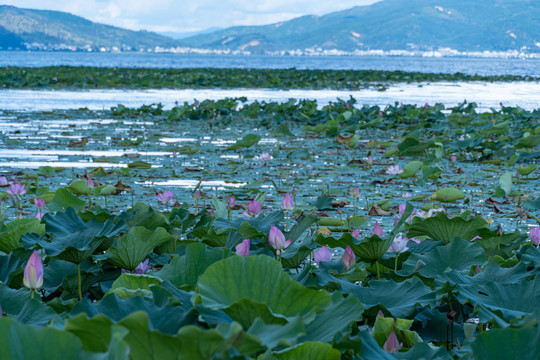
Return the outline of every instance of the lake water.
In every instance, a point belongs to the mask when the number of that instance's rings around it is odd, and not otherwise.
[[[385,92],[374,89],[366,89],[355,91],[323,90],[285,90],[263,89],[194,89],[172,90],[167,89],[149,90],[101,90],[79,91],[25,90],[0,90],[0,109],[4,110],[47,111],[55,109],[68,109],[87,108],[93,110],[108,110],[112,107],[122,104],[128,107],[139,107],[143,105],[162,103],[165,109],[171,109],[176,103],[192,102],[196,99],[200,101],[207,99],[216,100],[225,98],[246,96],[250,100],[285,102],[290,98],[303,99],[314,99],[322,106],[339,98],[345,100],[351,96],[358,100],[358,104],[386,106],[396,102],[419,105],[441,103],[447,106],[454,106],[465,101],[478,103],[480,111],[487,111],[491,108],[499,108],[501,102],[507,106],[519,106],[528,110],[540,109],[540,83],[528,82],[524,83],[442,83],[420,84],[400,84],[389,87]]]
[[[395,56],[263,56],[172,54],[138,53],[94,53],[72,52],[34,52],[0,51],[0,66],[13,66],[36,67],[65,65],[76,66],[121,67],[180,68],[264,68],[331,69],[341,70],[346,69],[361,70],[365,69],[384,70],[395,70],[438,73],[454,73],[459,72],[467,74],[492,75],[508,74],[540,77],[540,59],[521,59],[448,57],[444,58]]]

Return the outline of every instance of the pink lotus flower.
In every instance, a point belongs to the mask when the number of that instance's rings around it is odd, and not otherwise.
[[[403,169],[401,169],[399,165],[391,165],[386,169],[385,174],[390,175],[397,175],[403,173]]]
[[[40,211],[38,211],[35,216],[35,219],[40,220],[41,222],[41,220],[45,214],[46,213],[44,213]]]
[[[322,246],[318,251],[314,251],[314,259],[317,264],[318,264],[322,261],[324,261],[328,262],[332,260],[332,254],[330,250],[328,249],[326,245]]]
[[[284,211],[290,211],[294,209],[294,201],[291,195],[290,194],[286,194],[283,199],[281,205],[281,209]]]
[[[247,209],[247,211],[244,211],[243,214],[244,216],[249,217],[256,217],[260,214],[261,210],[261,204],[259,201],[253,200],[248,204]]]
[[[44,202],[43,198],[35,198],[33,199],[35,207],[39,210],[44,209],[46,207],[45,200]]]
[[[360,199],[360,193],[358,187],[355,187],[354,191],[353,192],[353,197],[358,199],[359,197]]]
[[[392,331],[392,332],[388,337],[383,347],[383,348],[386,352],[391,353],[397,352],[402,348],[403,344],[398,342],[397,336],[396,335],[394,331]]]
[[[269,233],[269,237],[268,239],[271,246],[276,250],[281,250],[286,248],[290,245],[292,241],[290,240],[285,240],[285,236],[284,235],[278,228],[273,225],[272,225]]]
[[[243,257],[247,257],[249,255],[250,245],[250,239],[244,239],[241,243],[235,246],[236,252],[236,254]]]
[[[235,205],[236,204],[236,200],[234,196],[227,196],[226,199],[226,201],[228,209],[232,209]]]
[[[29,288],[31,290],[37,290],[41,288],[43,284],[43,265],[38,253],[34,250],[27,263],[24,270],[23,282],[25,287]]]
[[[396,236],[387,252],[393,253],[397,253],[399,254],[404,252],[408,250],[409,249],[407,245],[408,241],[413,241],[419,243],[420,241],[419,239],[413,238],[409,239],[399,234],[400,235]]]
[[[378,235],[381,238],[385,237],[384,236],[383,230],[381,226],[380,226],[378,222],[376,222],[372,232],[373,232],[374,235]]]
[[[479,265],[476,265],[475,270],[475,274],[478,274],[482,272],[482,270]]]
[[[266,152],[262,152],[258,157],[258,159],[262,162],[266,162],[272,160],[273,157],[268,153]]]
[[[10,186],[11,187],[5,191],[13,197],[19,197],[27,193],[25,186],[19,183],[11,183]]]
[[[8,182],[5,176],[0,176],[0,186],[7,186],[8,184]]]
[[[531,239],[535,246],[539,246],[540,242],[540,226],[536,226],[538,227],[532,228],[529,231],[529,235]]]
[[[356,258],[354,253],[349,245],[347,245],[347,246],[341,260],[342,265],[344,266],[346,270],[348,270],[354,266],[356,262]]]
[[[87,181],[87,185],[89,188],[93,188],[95,184],[94,183],[91,177],[89,176],[88,175]]]
[[[450,162],[455,162],[457,159],[458,158],[454,155],[452,155],[450,159],[452,161]]]
[[[402,197],[406,198],[411,197],[414,195],[410,192],[406,192],[402,194]]]
[[[373,159],[371,155],[369,155],[367,159],[367,161],[368,165],[372,165],[373,163]]]
[[[148,272],[152,267],[149,263],[149,259],[147,258],[137,266],[133,272],[135,274],[144,274]],[[120,271],[123,273],[130,273],[129,270],[123,269]]]
[[[158,193],[156,197],[158,201],[159,201],[163,204],[162,205],[175,203],[174,202],[174,197],[173,192],[169,190],[165,190],[165,191]]]
[[[355,229],[354,230],[351,235],[353,235],[351,236],[357,239],[360,239],[359,229],[357,228]]]

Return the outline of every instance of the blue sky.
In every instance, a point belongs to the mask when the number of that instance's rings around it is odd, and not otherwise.
[[[0,0],[0,4],[9,5],[26,8],[56,10],[68,12],[84,17],[90,20],[135,30],[142,29],[159,32],[186,32],[197,31],[213,27],[226,27],[240,25],[259,25],[280,22],[304,15],[320,15],[350,8],[354,6],[371,4],[379,0],[225,0],[94,0]]]

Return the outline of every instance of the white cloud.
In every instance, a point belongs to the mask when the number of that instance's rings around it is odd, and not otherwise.
[[[178,32],[200,30],[212,27],[226,27],[240,25],[261,25],[285,21],[303,15],[321,15],[335,11],[343,10],[354,6],[370,4],[381,0],[339,0],[333,1],[319,0],[203,0],[67,0],[3,0],[3,4],[26,8],[43,9],[65,11],[95,21],[136,30],[144,29],[152,31],[174,31]]]

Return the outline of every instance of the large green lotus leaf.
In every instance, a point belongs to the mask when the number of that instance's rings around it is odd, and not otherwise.
[[[0,346],[0,359],[11,359],[15,360],[32,359],[64,360],[67,359],[89,359],[94,358],[82,350],[81,344],[77,337],[70,333],[49,327],[39,327],[24,325],[13,319],[8,317],[0,317],[0,337],[2,346]]]
[[[318,219],[318,217],[311,215],[305,215],[300,218],[296,223],[290,230],[288,233],[285,233],[287,239],[292,241],[292,243],[295,243],[307,229],[311,227]]]
[[[333,304],[329,306],[322,312],[317,314],[314,320],[306,324],[306,336],[302,337],[301,342],[310,341],[331,342],[337,333],[349,327],[351,323],[355,323],[361,321],[364,308],[363,304],[356,298],[352,296],[343,298],[341,294],[337,293],[333,297]]]
[[[138,226],[143,226],[147,229],[152,231],[159,227],[163,227],[166,228],[168,224],[167,218],[160,212],[155,210],[147,204],[141,202],[137,202],[134,207],[127,212],[123,213],[121,216],[126,222],[130,228]]]
[[[89,195],[93,192],[87,184],[87,181],[81,179],[75,181],[70,184],[68,188],[73,194],[78,195]]]
[[[111,338],[111,328],[114,322],[103,314],[99,314],[89,319],[83,312],[70,318],[65,321],[64,329],[69,332],[74,334],[81,340],[83,348],[86,350],[96,352],[103,352],[107,351]]]
[[[197,291],[201,297],[203,305],[212,309],[223,309],[242,299],[250,299],[256,302],[266,304],[273,313],[292,317],[309,313],[318,308],[323,308],[331,303],[330,296],[325,291],[308,289],[292,279],[283,271],[280,263],[264,255],[244,257],[236,256],[222,260],[211,265],[199,279],[197,287]]]
[[[410,162],[403,168],[403,172],[398,176],[403,179],[407,178],[414,177],[418,171],[423,166],[423,162],[415,160],[414,160]]]
[[[223,310],[227,316],[228,316],[233,320],[239,323],[244,329],[248,329],[259,318],[267,324],[277,324],[282,325],[287,323],[287,318],[281,315],[272,313],[266,304],[257,302],[250,299],[242,299],[235,302],[231,305]]]
[[[256,319],[248,330],[247,334],[255,336],[260,340],[261,344],[271,350],[278,346],[287,346],[287,347],[296,345],[298,338],[306,334],[303,321],[299,316],[290,320],[287,324],[279,325],[266,324],[262,319],[258,318]]]
[[[176,306],[165,303],[157,302],[153,299],[140,297],[141,296],[122,299],[114,294],[108,294],[101,301],[94,303],[88,300],[80,301],[73,309],[71,313],[73,315],[81,313],[86,313],[89,317],[93,317],[101,313],[114,321],[119,321],[127,316],[138,311],[142,311],[148,314],[152,327],[166,333],[172,334],[176,333],[181,326],[193,323],[195,320],[193,312],[187,311],[181,306]]]
[[[65,188],[59,188],[54,194],[53,200],[47,204],[47,209],[54,211],[64,211],[69,208],[73,208],[76,210],[80,211],[84,210],[85,206],[86,206],[86,202],[80,199]]]
[[[452,285],[465,285],[484,284],[489,282],[493,282],[501,284],[513,284],[518,283],[532,276],[531,273],[527,271],[527,267],[522,261],[513,267],[509,268],[503,268],[494,263],[489,263],[482,272],[473,276],[469,276],[457,270],[447,271],[441,274],[435,278],[435,283],[440,286],[446,282]]]
[[[445,347],[435,347],[432,345],[423,342],[419,342],[414,345],[409,351],[405,352],[398,352],[393,354],[395,358],[407,360],[410,359],[435,360],[453,360],[452,356],[450,355]]]
[[[357,257],[357,260],[368,262],[373,262],[379,260],[387,251],[392,243],[393,239],[391,236],[383,239],[376,235],[360,240],[354,238],[348,233],[341,235],[340,239],[335,239],[332,237],[327,237],[321,234],[318,235],[315,241],[321,245],[327,245],[333,248],[340,247],[344,249],[349,245]]]
[[[107,293],[112,293],[116,294],[119,298],[126,298],[136,296],[151,296],[152,294],[149,288],[154,285],[158,285],[161,283],[161,279],[150,275],[142,274],[134,274],[124,273],[114,281],[111,287],[111,290]]]
[[[125,339],[130,348],[130,359],[137,360],[190,359],[196,360],[211,359],[220,350],[224,347],[224,340],[222,335],[216,330],[204,330],[194,326],[186,326],[180,329],[176,335],[165,334],[155,330],[150,330],[146,312],[139,311],[121,320],[118,324],[130,330]]]
[[[457,298],[461,303],[469,302],[474,305],[479,314],[481,321],[487,322],[494,318],[499,324],[506,325],[505,322],[523,316],[540,308],[538,300],[540,297],[540,277],[535,277],[533,280],[520,282],[516,284],[499,284],[492,282],[484,284],[460,285],[456,286]]]
[[[540,331],[538,327],[517,329],[509,327],[502,329],[493,329],[489,331],[485,331],[479,335],[471,345],[475,360],[496,360],[519,359],[540,359]]]
[[[40,223],[40,221],[36,219],[18,219],[10,222],[3,226],[0,233],[0,250],[6,253],[10,253],[13,250],[22,247],[22,241],[21,241],[23,234],[30,233],[34,233],[38,235],[41,235],[45,233],[45,225]]]
[[[26,302],[26,301],[30,299],[30,293],[27,288],[18,289],[14,289],[10,288],[6,285],[4,283],[0,283],[0,305],[4,313],[11,315],[15,315],[21,312]]]
[[[260,215],[255,218],[245,219],[239,218],[234,220],[230,222],[225,219],[218,219],[212,222],[212,224],[215,228],[219,230],[235,229],[240,229],[243,223],[247,223],[257,231],[261,233],[268,234],[272,225],[275,225],[283,221],[284,217],[283,211],[275,211],[265,215]],[[245,233],[242,235],[246,235]]]
[[[318,342],[307,342],[300,344],[291,349],[288,349],[272,354],[273,358],[277,359],[286,360],[303,360],[307,359],[314,360],[337,360],[341,359],[341,355],[339,351],[335,349],[329,344]]]
[[[48,324],[54,319],[59,317],[56,313],[52,308],[47,306],[40,300],[33,298],[25,301],[23,306],[20,311],[16,314],[11,315],[13,318],[21,323],[31,325],[44,326]]]
[[[304,262],[307,257],[313,250],[317,248],[318,244],[316,242],[312,242],[307,244],[297,242],[287,248],[285,252],[281,255],[280,260],[283,267],[289,269],[293,268],[297,268]]]
[[[360,342],[360,350],[358,356],[357,354],[358,359],[365,360],[377,359],[384,360],[395,360],[395,357],[383,350],[380,346],[368,331],[361,331],[354,337],[350,340],[355,340]]]
[[[408,237],[426,236],[436,241],[442,240],[446,244],[450,242],[453,238],[458,237],[467,240],[471,240],[485,229],[489,229],[489,225],[480,215],[469,220],[466,220],[461,217],[448,218],[448,216],[442,212],[438,212],[435,217],[431,217],[424,220],[418,217],[414,217],[412,223],[408,228]]]
[[[16,270],[20,268],[22,264],[20,258],[11,253],[8,256],[4,255],[0,256],[0,282],[4,283],[9,285]]]
[[[228,147],[227,150],[234,150],[244,148],[248,148],[256,144],[260,141],[261,137],[260,135],[252,134],[247,134],[241,139],[236,141],[236,143]]]
[[[501,176],[499,180],[500,187],[504,192],[507,197],[510,193],[512,188],[512,174],[511,172],[507,172]]]
[[[444,246],[440,246],[436,247],[427,254],[411,254],[407,260],[402,265],[402,269],[398,271],[398,275],[403,276],[409,276],[416,272],[420,273],[424,277],[434,278],[442,274],[448,269],[454,269],[460,271],[465,270],[469,270],[472,265],[480,265],[486,260],[483,249],[477,244],[458,238],[456,238],[448,244]]]
[[[203,274],[210,265],[231,255],[229,250],[221,248],[211,248],[200,243],[195,243],[186,246],[185,255],[173,257],[170,263],[164,266],[161,271],[155,273],[159,278],[169,281],[177,287],[193,287],[197,282],[200,275]]]
[[[432,306],[436,304],[436,293],[432,290],[424,285],[418,278],[414,277],[399,283],[390,280],[370,281],[369,287],[357,287],[350,294],[356,296],[365,307],[369,309],[374,308],[371,312],[377,312],[378,309],[385,308],[396,318],[406,318],[414,313],[417,306]]]
[[[109,220],[104,223],[93,220],[86,223],[78,216],[73,208],[69,208],[64,212],[60,212],[53,216],[46,214],[44,218],[46,223],[46,231],[51,237],[51,241],[41,238],[37,242],[42,246],[48,256],[55,257],[74,263],[79,264],[96,250],[102,242],[123,232],[126,228],[125,222],[121,221],[114,223]]]
[[[107,261],[121,268],[132,271],[152,252],[154,248],[174,238],[163,228],[159,227],[152,231],[148,230],[142,226],[138,226],[130,229],[126,235],[118,239],[107,251]]]
[[[450,188],[446,187],[448,188],[443,188],[438,190],[432,194],[431,198],[434,200],[447,203],[452,202],[456,202],[456,201],[464,198],[465,196],[463,192],[459,189],[455,188]]]

